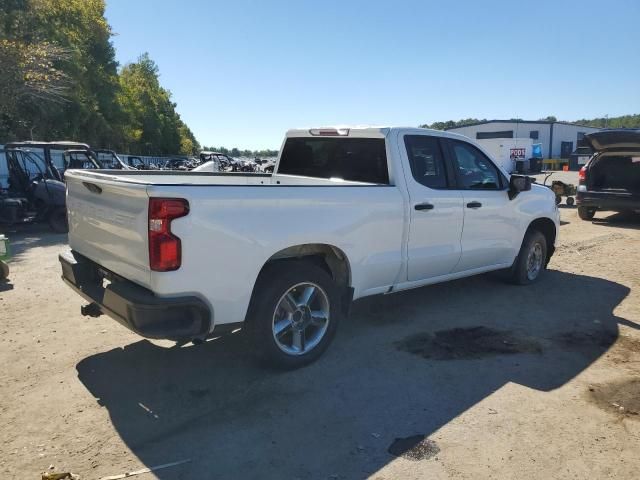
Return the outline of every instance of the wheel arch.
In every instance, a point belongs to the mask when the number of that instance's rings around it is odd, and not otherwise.
[[[531,231],[538,231],[544,235],[547,245],[547,256],[544,264],[548,264],[555,250],[555,242],[557,235],[557,228],[555,222],[551,219],[547,217],[541,217],[532,221],[529,225],[525,234]]]
[[[339,248],[333,245],[318,243],[311,244],[301,244],[288,247],[280,250],[272,255],[263,265],[258,276],[260,276],[269,265],[276,261],[297,260],[305,260],[310,261],[325,269],[332,277],[337,284],[342,287],[347,287],[351,286],[351,270],[348,258],[344,252]]]
[[[308,261],[318,266],[323,269],[332,277],[341,293],[341,310],[346,314],[349,310],[353,297],[352,276],[350,263],[347,256],[342,249],[333,245],[321,243],[311,243],[290,246],[280,250],[275,253],[268,258],[261,268],[256,280],[252,294],[253,300],[256,288],[260,281],[262,276],[268,271],[269,267],[273,265],[277,262],[298,261]]]

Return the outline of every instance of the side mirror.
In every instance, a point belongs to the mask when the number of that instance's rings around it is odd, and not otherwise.
[[[508,192],[510,200],[516,197],[519,193],[523,191],[527,191],[531,190],[531,186],[532,182],[530,177],[522,175],[511,175],[509,183],[509,190]]]

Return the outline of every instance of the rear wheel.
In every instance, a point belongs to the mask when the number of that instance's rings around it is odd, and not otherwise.
[[[580,219],[588,221],[593,219],[596,212],[596,208],[590,207],[579,206],[577,210],[578,210],[578,215]]]
[[[48,220],[50,226],[54,232],[59,233],[68,233],[68,227],[67,212],[66,207],[55,207],[49,215]]]
[[[545,236],[540,232],[536,230],[531,230],[526,233],[519,253],[510,272],[510,276],[509,280],[513,283],[520,285],[525,285],[533,283],[537,281],[543,273],[546,267],[547,249],[547,244]]]
[[[275,367],[289,369],[297,368],[312,362],[322,355],[334,337],[339,319],[339,293],[333,280],[321,267],[302,261],[282,261],[266,268],[256,285],[247,321],[247,331],[255,354],[262,360]]]
[[[573,206],[575,202],[574,198],[572,197],[567,197],[566,202],[567,206]]]

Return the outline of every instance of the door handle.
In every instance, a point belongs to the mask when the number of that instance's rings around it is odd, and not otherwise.
[[[414,206],[415,210],[421,211],[419,210],[432,210],[434,207],[434,205],[427,202],[423,203],[417,204]]]
[[[482,207],[482,203],[475,201],[474,201],[466,204],[467,208],[477,209],[481,207]]]

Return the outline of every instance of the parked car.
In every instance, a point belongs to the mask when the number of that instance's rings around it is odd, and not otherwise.
[[[270,159],[261,159],[257,158],[253,161],[256,163],[256,171],[267,173],[273,173],[275,168],[275,161]]]
[[[202,151],[199,155],[200,165],[193,170],[202,171],[225,171],[232,170],[232,166],[235,164],[235,160],[226,154],[220,152],[206,151]]]
[[[554,250],[559,226],[559,214],[552,190],[532,183],[529,177],[508,174],[500,169],[479,146],[464,136],[446,132],[412,128],[357,128],[289,130],[273,175],[162,173],[73,171],[68,174],[69,250],[60,256],[64,280],[90,303],[83,312],[90,315],[108,314],[141,336],[176,340],[203,339],[241,326],[259,356],[280,367],[298,367],[319,358],[334,337],[340,316],[348,312],[351,300],[375,294],[386,294],[500,269],[516,284],[530,284],[540,279]]]
[[[160,168],[156,164],[152,163],[147,164],[138,156],[129,155],[126,160],[125,164],[131,168],[135,170],[157,170]]]
[[[591,146],[595,153],[588,162],[579,172],[579,184],[576,197],[579,217],[584,220],[589,220],[593,219],[597,211],[608,211],[625,212],[640,211],[640,130],[626,129],[611,129],[592,133],[585,135],[585,139]]]
[[[217,172],[221,171],[220,167],[218,162],[214,160],[208,160],[210,161],[206,161],[198,166],[191,170],[193,172]]]
[[[127,164],[119,157],[115,151],[107,149],[97,149],[93,151],[103,167],[103,168],[121,170],[132,170],[136,168]]]
[[[189,159],[183,158],[173,158],[168,160],[167,160],[163,166],[163,169],[168,170],[190,170],[193,166]]]

